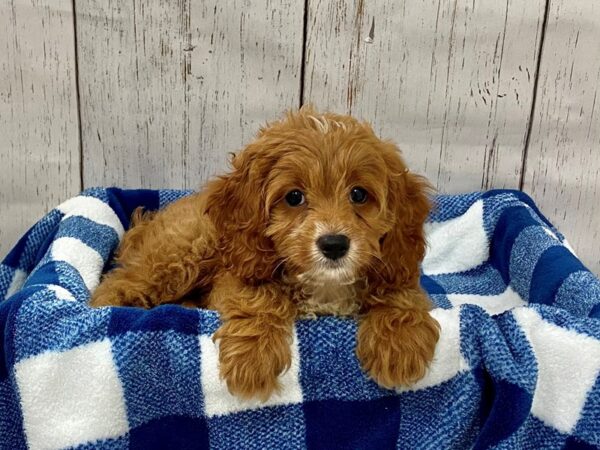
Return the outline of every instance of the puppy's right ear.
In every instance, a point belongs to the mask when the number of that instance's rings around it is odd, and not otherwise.
[[[277,262],[277,257],[271,241],[265,234],[270,214],[266,210],[266,181],[273,162],[266,151],[257,143],[253,143],[232,159],[233,171],[210,182],[207,187],[207,195],[206,212],[212,221],[219,238],[220,253],[228,270],[244,280],[264,280],[271,277]]]

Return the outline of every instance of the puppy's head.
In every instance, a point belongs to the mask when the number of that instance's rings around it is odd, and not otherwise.
[[[335,283],[346,284],[366,278],[371,289],[385,288],[416,283],[418,279],[418,265],[424,255],[425,247],[423,225],[429,210],[426,181],[408,171],[395,145],[377,138],[370,126],[351,117],[333,114],[318,114],[307,107],[296,113],[289,113],[285,118],[262,129],[256,139],[232,160],[234,171],[210,184],[207,210],[222,237],[222,252],[229,269],[246,279],[264,280],[282,277],[301,283]]]

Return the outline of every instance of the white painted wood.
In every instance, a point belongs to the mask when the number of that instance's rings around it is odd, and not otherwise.
[[[305,100],[324,108],[353,113],[371,122],[380,133],[400,144],[413,170],[424,173],[443,192],[456,192],[499,187],[518,188],[528,120],[531,108],[537,55],[544,10],[544,0],[478,0],[395,2],[309,0]],[[374,22],[372,43],[367,43]]]
[[[0,8],[0,258],[39,216],[81,189],[75,47],[78,54],[83,146],[83,177],[85,186],[114,185],[129,187],[196,187],[225,166],[226,155],[248,142],[261,123],[300,103],[304,4],[297,1],[251,0],[204,1],[76,0],[76,23],[71,0],[5,0]],[[425,173],[441,191],[454,192],[501,187],[518,187],[522,174],[525,188],[568,237],[578,254],[596,273],[600,273],[600,210],[598,206],[600,175],[600,102],[597,97],[600,80],[600,5],[586,0],[551,0],[525,174],[521,170],[531,108],[545,0],[470,0],[406,2],[386,2],[308,0],[304,100],[319,107],[352,113],[372,122],[380,134],[398,141],[413,169]]]
[[[551,0],[540,69],[540,75],[529,149],[527,154],[524,190],[529,192],[549,219],[555,223],[567,237],[578,255],[596,274],[600,273],[600,3],[583,0]]]
[[[21,234],[47,211],[78,191],[80,187],[79,164],[79,148],[73,18],[71,0],[6,0],[0,3],[0,259],[9,251]]]
[[[76,12],[81,92],[81,106],[84,158],[84,185],[114,185],[136,187],[196,187],[226,166],[227,153],[236,150],[250,139],[261,123],[278,115],[285,109],[299,105],[302,40],[303,3],[291,0],[172,1],[108,0],[78,3]]]

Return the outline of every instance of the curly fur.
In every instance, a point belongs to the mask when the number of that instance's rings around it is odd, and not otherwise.
[[[381,385],[389,388],[414,383],[425,374],[439,336],[439,326],[429,314],[430,302],[419,286],[419,264],[426,252],[423,225],[430,208],[427,180],[409,172],[395,144],[377,138],[369,125],[346,115],[318,114],[310,108],[305,108],[261,129],[256,139],[232,159],[232,172],[212,180],[201,192],[180,200],[153,214],[135,213],[133,227],[125,235],[117,254],[118,267],[106,275],[91,299],[92,306],[117,305],[151,307],[167,302],[218,309],[224,322],[213,338],[219,342],[220,373],[231,392],[245,398],[256,397],[264,400],[279,389],[278,376],[290,366],[292,326],[296,317],[326,314],[357,316],[360,321],[356,353],[368,375]],[[315,239],[326,233],[344,233],[350,240],[349,252],[340,261],[330,262],[319,252]],[[306,203],[292,208],[284,200],[286,194],[296,188],[305,193]],[[365,204],[352,203],[349,198],[351,188],[361,186],[369,193]]]

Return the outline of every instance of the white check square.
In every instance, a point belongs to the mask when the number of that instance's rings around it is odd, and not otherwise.
[[[74,446],[103,439],[115,438],[129,432],[123,390],[112,355],[110,339],[105,339],[61,352],[47,352],[23,360],[15,365],[15,374],[21,400],[25,432],[29,449],[57,449]]]
[[[535,353],[538,365],[538,377],[532,405],[532,414],[564,434],[571,433],[578,421],[584,408],[588,393],[592,388],[600,372],[600,340],[558,326],[546,321],[536,312],[527,308],[519,308],[512,313],[524,331]]]

